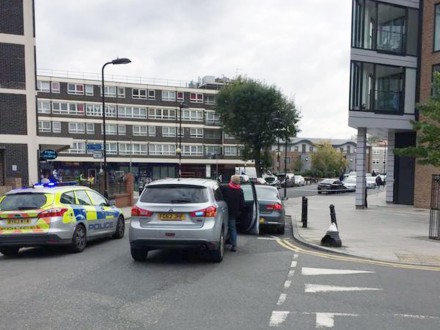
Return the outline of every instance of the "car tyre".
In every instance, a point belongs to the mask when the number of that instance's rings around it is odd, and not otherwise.
[[[121,214],[118,219],[117,221],[116,230],[113,236],[111,236],[115,239],[120,239],[124,237],[125,229],[125,220],[123,216]]]
[[[141,262],[146,261],[147,257],[148,251],[147,249],[139,248],[134,248],[132,246],[130,250],[132,258],[136,261]]]
[[[2,247],[4,248],[0,248],[0,253],[7,257],[11,256],[15,256],[18,255],[19,249],[19,247]]]
[[[210,258],[212,262],[216,262],[217,263],[222,261],[224,256],[225,243],[224,241],[223,228],[220,236],[220,240],[219,240],[217,249],[210,251]]]
[[[83,224],[78,224],[75,229],[73,234],[71,246],[71,251],[75,253],[77,253],[81,252],[85,249],[87,240],[86,234],[86,230]]]
[[[284,234],[285,232],[285,225],[283,224],[282,226],[277,228],[276,230],[277,234]]]

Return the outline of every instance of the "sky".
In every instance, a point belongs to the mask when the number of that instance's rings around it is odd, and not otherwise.
[[[122,0],[79,0],[71,1],[49,0],[36,0],[35,6],[37,57],[37,70],[48,70],[100,74],[103,64],[118,57],[127,57],[133,62],[126,65],[106,66],[105,75],[113,75],[188,82],[196,81],[205,76],[234,78],[241,75],[278,88],[283,94],[294,102],[301,115],[298,137],[333,139],[350,139],[356,131],[348,126],[351,8],[351,0]]]

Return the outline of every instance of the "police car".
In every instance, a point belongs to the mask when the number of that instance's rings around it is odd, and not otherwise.
[[[87,187],[79,186],[58,186],[50,184],[47,186],[35,186],[31,188],[15,189],[0,197],[0,253],[6,256],[16,255],[21,247],[27,247],[57,245],[68,245],[73,252],[82,252],[86,246],[87,241],[98,238],[109,236],[118,239],[124,237],[125,221],[121,210],[113,205],[99,193]]]

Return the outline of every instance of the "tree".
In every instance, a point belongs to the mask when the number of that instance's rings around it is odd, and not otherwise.
[[[347,161],[340,152],[336,151],[333,147],[329,142],[325,142],[316,146],[317,150],[311,155],[313,171],[319,176],[324,177],[331,177],[338,176],[347,166]]]
[[[418,121],[411,121],[413,127],[417,134],[417,143],[415,147],[398,148],[394,149],[394,154],[398,156],[416,158],[420,164],[427,164],[439,167],[440,165],[440,84],[440,72],[434,72],[433,91],[433,96],[425,103],[415,105],[420,112],[422,118]]]
[[[220,90],[217,96],[217,110],[223,125],[225,132],[234,136],[244,145],[245,154],[241,156],[254,159],[258,175],[260,176],[263,168],[269,167],[266,162],[263,156],[265,150],[269,149],[275,142],[278,137],[284,139],[295,136],[299,130],[297,126],[300,117],[294,103],[283,96],[279,90],[274,86],[268,86],[260,82],[250,79],[242,77],[233,80]]]

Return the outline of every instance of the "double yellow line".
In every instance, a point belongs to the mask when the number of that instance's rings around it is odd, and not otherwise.
[[[291,242],[285,239],[279,239],[275,241],[281,246],[296,253],[302,253],[319,257],[333,260],[355,262],[359,263],[377,265],[388,267],[398,268],[403,269],[422,270],[433,271],[440,271],[440,266],[430,266],[418,265],[404,264],[393,262],[389,262],[377,260],[365,259],[361,258],[335,254],[323,252],[316,251],[305,249],[295,245]]]

